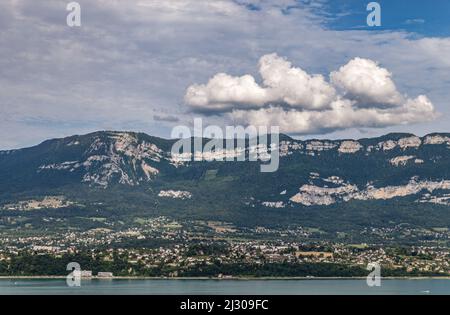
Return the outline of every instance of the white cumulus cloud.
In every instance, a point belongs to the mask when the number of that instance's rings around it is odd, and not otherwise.
[[[332,82],[336,87],[340,88],[345,92],[347,97],[356,100],[360,103],[374,106],[379,105],[390,105],[394,106],[399,105],[404,101],[391,78],[391,73],[386,69],[381,67],[375,62],[369,59],[355,58],[349,62],[337,71],[333,71],[330,76]]]
[[[193,85],[188,88],[185,97],[185,101],[191,105],[195,109],[199,111],[205,110],[210,111],[223,111],[239,107],[241,108],[249,106],[262,106],[267,102],[268,96],[268,92],[257,84],[251,75],[246,75],[239,77],[234,77],[223,73],[219,73],[209,80],[206,85]]]
[[[259,59],[259,71],[263,81],[263,85],[259,85],[253,76],[247,74],[240,77],[235,77],[222,73],[217,74],[209,80],[208,84],[193,85],[188,88],[185,97],[185,102],[197,111],[226,111],[241,108],[261,107],[271,104],[279,104],[297,108],[314,109],[328,108],[335,95],[335,89],[326,81],[322,75],[310,75],[300,68],[292,67],[291,63],[275,54],[268,54]]]
[[[296,108],[315,109],[328,108],[335,95],[335,89],[326,82],[322,75],[310,75],[300,68],[293,67],[291,63],[275,54],[269,54],[260,58],[259,65],[259,70],[269,96],[265,103],[275,103],[286,104]]]
[[[372,60],[360,58],[354,58],[336,71],[331,72],[329,82],[321,75],[311,75],[275,54],[269,54],[261,57],[259,61],[259,70],[262,80],[260,85],[252,75],[236,77],[221,73],[210,79],[208,83],[191,85],[185,95],[185,101],[194,111],[225,114],[239,124],[254,125],[279,126],[281,131],[296,134],[317,134],[352,128],[379,128],[397,125],[402,125],[433,120],[437,114],[431,101],[423,94],[413,99],[401,94],[392,80],[392,74]]]

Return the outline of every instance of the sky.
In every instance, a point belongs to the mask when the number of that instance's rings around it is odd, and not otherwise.
[[[1,0],[0,8],[0,150],[20,148],[37,144],[46,139],[103,130],[139,131],[169,139],[172,128],[177,125],[192,125],[194,117],[202,117],[207,125],[254,124],[279,125],[281,131],[298,138],[358,138],[379,136],[391,132],[406,132],[422,135],[434,132],[450,132],[450,1],[380,0],[381,26],[369,27],[366,22],[368,1],[248,0],[78,0],[81,7],[81,27],[69,27],[66,22],[68,1],[54,0]]]

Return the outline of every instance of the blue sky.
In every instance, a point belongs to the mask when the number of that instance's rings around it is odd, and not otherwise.
[[[446,0],[423,1],[419,0],[381,0],[377,1],[382,9],[382,25],[376,30],[401,31],[407,31],[419,36],[446,37],[450,36],[450,20],[448,15],[450,11],[450,2]],[[334,19],[324,24],[329,28],[340,30],[352,30],[350,29],[374,30],[364,23],[367,15],[366,7],[369,1],[363,0],[348,0],[344,1],[327,1],[324,7],[318,13]]]
[[[108,129],[141,131],[168,138],[175,124],[191,125],[194,117],[203,117],[207,123],[223,125],[233,123],[229,112],[204,115],[194,110],[186,101],[186,90],[193,85],[206,85],[217,73],[225,73],[234,78],[245,75],[251,75],[259,87],[265,88],[258,64],[261,57],[275,53],[312,77],[322,75],[326,85],[330,85],[330,75],[355,58],[373,61],[391,74],[390,80],[395,84],[395,93],[402,96],[404,103],[411,102],[420,95],[426,96],[433,105],[437,116],[423,122],[408,111],[398,111],[399,115],[413,116],[403,121],[393,117],[380,125],[376,119],[367,124],[355,114],[352,120],[331,128],[320,120],[314,120],[315,128],[303,128],[298,136],[304,138],[355,138],[381,135],[390,132],[410,132],[419,134],[450,131],[450,18],[450,1],[440,0],[428,1],[394,0],[378,1],[382,9],[382,27],[370,28],[365,25],[368,1],[222,0],[211,1],[195,0],[128,0],[79,0],[82,10],[82,27],[72,29],[66,25],[66,0],[5,0],[0,3],[0,135],[0,150],[34,145],[46,139]],[[332,88],[350,88],[341,82]],[[302,125],[301,121],[293,120],[290,125]],[[332,113],[325,113],[327,118],[333,120]]]

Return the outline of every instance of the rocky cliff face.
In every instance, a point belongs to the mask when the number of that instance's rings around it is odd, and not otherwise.
[[[81,204],[84,197],[76,194],[79,189],[95,191],[113,191],[124,198],[131,207],[140,200],[130,199],[129,194],[134,191],[144,192],[144,200],[152,200],[162,205],[171,200],[177,203],[178,210],[194,203],[203,207],[231,209],[235,211],[246,208],[279,211],[283,209],[343,207],[353,202],[383,202],[387,204],[401,198],[414,207],[428,205],[439,207],[450,206],[450,134],[435,134],[419,137],[409,134],[391,134],[378,138],[354,140],[316,140],[300,141],[281,134],[279,147],[280,157],[280,169],[274,173],[260,173],[259,162],[221,162],[215,160],[227,157],[236,157],[243,153],[255,153],[263,157],[266,151],[264,146],[248,146],[241,148],[227,148],[203,155],[204,161],[183,161],[182,157],[200,156],[201,152],[185,152],[181,155],[172,156],[170,151],[174,141],[152,137],[142,133],[120,132],[98,132],[90,134],[46,141],[35,147],[9,151],[0,151],[0,195],[4,200],[3,204],[24,201],[28,194],[35,194],[36,190],[43,197],[74,195],[78,201],[68,204]]]

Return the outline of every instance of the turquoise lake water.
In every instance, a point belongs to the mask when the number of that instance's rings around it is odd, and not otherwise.
[[[337,294],[351,295],[380,294],[408,295],[413,294],[450,294],[450,279],[422,279],[382,280],[380,287],[368,287],[365,280],[236,280],[83,280],[80,287],[69,287],[64,279],[0,279],[0,294],[61,294],[65,295],[80,294],[132,294],[197,295],[289,295],[322,294],[330,295]]]

